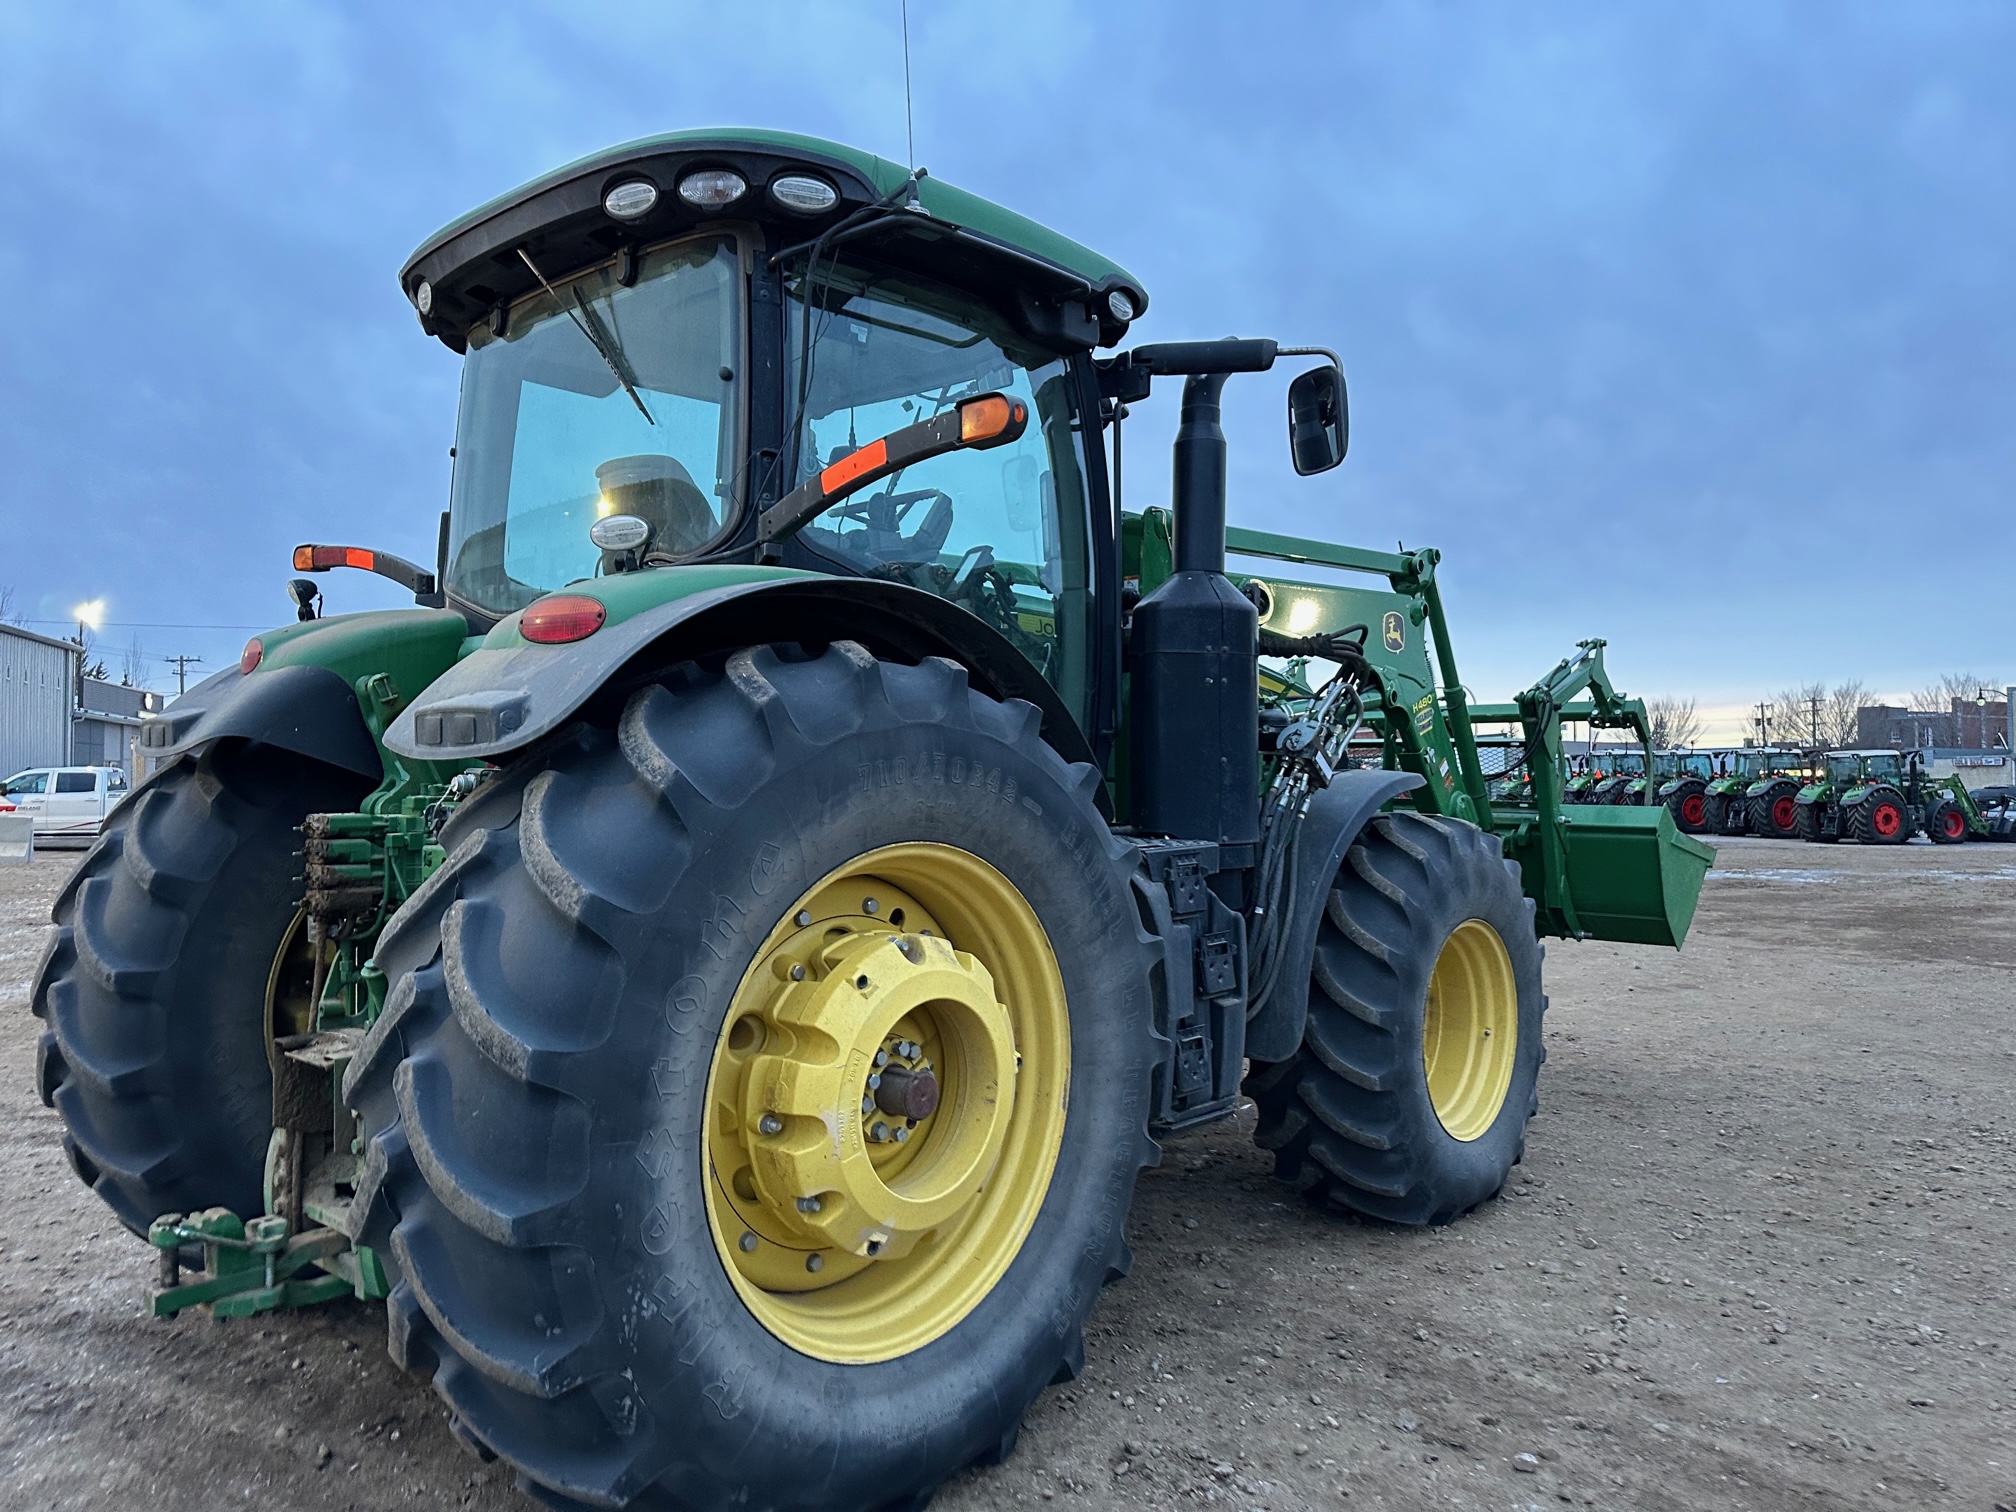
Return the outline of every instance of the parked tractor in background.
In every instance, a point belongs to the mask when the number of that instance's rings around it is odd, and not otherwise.
[[[1632,781],[1643,778],[1649,767],[1652,758],[1649,750],[1627,750],[1606,755],[1603,764],[1603,775],[1588,788],[1587,802],[1608,806],[1622,805],[1627,802]]]
[[[1766,748],[1743,748],[1727,754],[1722,771],[1707,784],[1704,794],[1705,819],[1709,832],[1724,835],[1738,835],[1751,832],[1751,791],[1775,778],[1806,770],[1805,754],[1794,749]],[[1796,800],[1797,782],[1793,782],[1792,795]]]
[[[1796,765],[1767,772],[1744,789],[1748,832],[1758,838],[1799,839],[1799,801],[1806,786],[1822,774],[1822,766],[1818,755],[1809,753]]]
[[[392,1358],[435,1385],[457,1439],[555,1507],[917,1509],[948,1475],[1007,1457],[1034,1397],[1083,1369],[1085,1323],[1102,1286],[1128,1274],[1128,1204],[1161,1139],[1257,1103],[1255,1137],[1288,1187],[1323,1209],[1404,1224],[1446,1224],[1499,1194],[1522,1150],[1542,1059],[1541,936],[1680,945],[1713,854],[1657,810],[1561,806],[1561,720],[1585,691],[1597,716],[1638,726],[1589,641],[1508,708],[1532,782],[1501,806],[1485,780],[1429,548],[1387,553],[1228,527],[1222,386],[1289,361],[1290,459],[1306,475],[1343,461],[1348,415],[1336,357],[1263,339],[1120,346],[1148,301],[1126,270],[1018,214],[866,153],[797,135],[741,129],[653,137],[574,162],[451,223],[410,258],[400,284],[423,329],[463,360],[453,479],[431,570],[368,547],[301,545],[295,569],[375,571],[413,591],[416,609],[320,617],[312,575],[290,585],[298,613],[145,727],[158,772],[121,808],[55,904],[56,931],[34,980],[40,1092],[61,1115],[70,1165],[157,1254],[153,1311],[246,1316],[345,1296],[384,1303]],[[1130,511],[1117,494],[1125,407],[1181,382],[1171,497]],[[1298,564],[1355,574],[1348,586],[1298,580]]]
[[[1829,752],[1821,761],[1819,774],[1799,790],[1796,799],[1795,832],[1803,841],[1829,843],[1845,839],[1864,844],[1904,844],[1922,828],[1923,809],[1907,792],[1907,786],[1915,786],[1915,756],[1909,764],[1899,751],[1854,750]]]
[[[1716,770],[1712,753],[1696,751],[1653,752],[1650,778],[1640,774],[1627,782],[1616,801],[1629,805],[1646,805],[1648,789],[1656,791],[1657,801],[1669,808],[1676,825],[1683,833],[1696,834],[1708,832],[1705,791]]]

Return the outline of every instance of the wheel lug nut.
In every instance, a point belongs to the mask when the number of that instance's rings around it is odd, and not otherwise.
[[[864,900],[863,908],[865,913],[871,916],[878,914],[879,910],[879,901],[871,897]]]
[[[817,1253],[808,1256],[805,1262],[806,1271],[816,1273],[823,1268],[823,1257]]]
[[[872,1112],[875,1106],[873,1097],[864,1095],[862,1099],[861,1110],[864,1115]]]
[[[909,1127],[898,1127],[894,1132],[894,1138],[896,1142],[901,1143],[907,1142],[910,1132]]]
[[[802,1213],[811,1214],[818,1213],[822,1207],[822,1200],[817,1196],[807,1196],[796,1199],[797,1209]]]
[[[809,910],[801,910],[795,916],[794,923],[801,928],[809,927],[812,922],[812,916]]]
[[[803,981],[806,976],[806,969],[803,964],[794,964],[789,971],[790,979],[795,982]]]
[[[874,1142],[885,1142],[889,1137],[889,1129],[885,1123],[878,1121],[871,1126],[870,1133],[870,1139]]]
[[[766,1113],[760,1118],[758,1127],[760,1132],[765,1135],[775,1135],[781,1132],[783,1128],[783,1121],[774,1114]]]
[[[740,1250],[746,1253],[755,1251],[758,1246],[758,1237],[752,1232],[745,1232],[738,1242]]]
[[[878,1049],[874,1057],[874,1065],[879,1068],[887,1064],[889,1057],[887,1051]]]

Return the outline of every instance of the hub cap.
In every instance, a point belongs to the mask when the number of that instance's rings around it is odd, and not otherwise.
[[[830,875],[798,900],[766,941],[733,998],[713,1060],[703,1141],[710,1222],[723,1263],[743,1300],[774,1335],[805,1354],[849,1364],[891,1359],[927,1344],[956,1325],[1000,1280],[1032,1226],[1056,1165],[1068,1099],[1069,1024],[1061,977],[1041,923],[1017,889],[984,861],[952,847],[912,843],[872,852]]]
[[[1785,831],[1793,828],[1797,813],[1797,803],[1794,797],[1787,796],[1776,799],[1773,803],[1771,812],[1773,823],[1778,830]]]
[[[1872,826],[1876,833],[1885,838],[1895,836],[1902,827],[1902,818],[1900,812],[1895,805],[1886,803],[1877,805],[1872,816]]]
[[[1517,986],[1506,947],[1497,932],[1483,920],[1471,919],[1458,926],[1443,945],[1431,974],[1424,1017],[1423,1056],[1429,1095],[1439,1121],[1452,1138],[1468,1143],[1482,1137],[1496,1121],[1509,1089],[1517,1049],[1518,1019]]]
[[[1688,824],[1699,827],[1705,822],[1706,812],[1706,798],[1698,793],[1690,793],[1682,802],[1682,815]]]

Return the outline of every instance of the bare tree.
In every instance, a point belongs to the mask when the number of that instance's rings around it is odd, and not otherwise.
[[[120,683],[129,688],[141,687],[144,682],[147,656],[140,638],[136,632],[120,655]]]
[[[1816,682],[1782,690],[1768,702],[1769,737],[1773,743],[1796,745],[1827,743],[1825,712],[1828,700],[1828,690],[1824,684]]]
[[[16,606],[15,589],[9,584],[0,584],[0,623],[23,624],[25,619]]]
[[[1663,695],[1646,700],[1648,721],[1651,727],[1653,747],[1664,750],[1690,747],[1700,733],[1701,725],[1694,698]]]
[[[1944,713],[1950,712],[1952,700],[1957,699],[1970,703],[1985,689],[1991,687],[1991,681],[1976,673],[1944,673],[1933,683],[1921,688],[1912,694],[1912,707],[1917,710]]]
[[[1826,744],[1838,747],[1854,747],[1858,742],[1859,711],[1869,700],[1869,690],[1860,680],[1851,680],[1836,685],[1828,694],[1821,711],[1821,731]]]

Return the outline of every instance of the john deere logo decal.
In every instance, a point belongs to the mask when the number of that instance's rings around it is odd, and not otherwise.
[[[1386,611],[1382,621],[1382,642],[1387,651],[1396,653],[1404,650],[1406,645],[1405,623],[1402,614],[1398,611]]]

